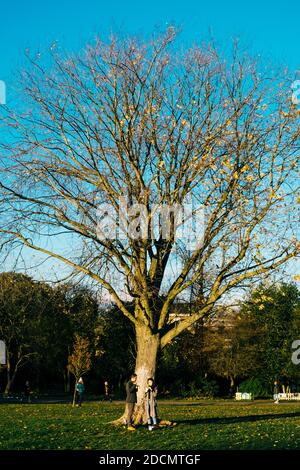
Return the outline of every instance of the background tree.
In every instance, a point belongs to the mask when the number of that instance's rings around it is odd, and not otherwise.
[[[174,47],[175,31],[170,27],[165,34],[147,43],[130,38],[123,40],[113,38],[107,43],[98,40],[80,53],[63,56],[52,47],[51,67],[39,57],[29,57],[30,66],[23,72],[20,97],[14,109],[3,108],[3,122],[9,138],[2,140],[1,205],[3,250],[8,246],[25,246],[62,262],[81,275],[88,276],[100,286],[135,328],[137,352],[135,369],[140,383],[136,420],[140,421],[147,377],[155,375],[158,352],[194,323],[211,314],[216,303],[232,290],[271,272],[299,253],[296,229],[298,221],[297,207],[299,136],[298,112],[290,97],[290,78],[286,71],[276,73],[234,49],[231,57],[224,58],[211,44],[179,52]],[[167,232],[162,224],[157,224],[154,235],[149,229],[154,222],[156,204],[175,209],[190,200],[195,211],[201,205],[205,210],[205,225],[202,241],[191,248],[184,239],[178,240],[178,218],[171,212]],[[202,304],[178,321],[168,322],[173,302],[184,295],[202,278]],[[110,216],[121,232],[112,237],[111,225],[105,231],[105,223]],[[130,221],[131,232],[121,230]],[[142,224],[141,213],[146,217],[146,225]],[[100,203],[108,204],[99,211]],[[49,245],[49,237],[56,242]],[[170,276],[176,260],[177,266]]]
[[[297,336],[300,330],[300,296],[299,291],[294,284],[289,284],[283,283],[275,285],[262,285],[253,291],[247,300],[242,304],[241,314],[246,313],[255,324],[257,329],[260,333],[256,338],[256,346],[260,353],[258,366],[256,372],[256,377],[260,378],[269,391],[272,391],[274,380],[287,381],[295,381],[299,375],[297,368],[291,361],[291,347],[292,343]]]
[[[206,381],[208,369],[206,353],[203,351],[204,327],[202,322],[199,322],[188,330],[185,331],[171,343],[164,348],[161,354],[157,373],[160,393],[162,391],[173,396],[185,395],[199,393],[203,385]],[[187,303],[182,310],[189,311],[190,307]]]
[[[66,314],[66,307],[64,293],[58,288],[54,288],[42,282],[36,282],[28,276],[12,272],[0,274],[0,336],[5,339],[7,346],[7,357],[5,393],[10,393],[17,376],[21,370],[26,370],[34,380],[38,388],[40,375],[47,379],[54,378],[57,371],[61,372],[67,359],[67,350],[66,346],[69,336],[68,320]]]
[[[80,333],[81,336],[89,339],[90,345],[94,345],[96,332],[95,330],[99,316],[99,307],[95,292],[87,287],[73,285],[69,284],[64,286],[66,299],[68,306],[68,316],[73,334]]]
[[[33,347],[32,337],[30,334],[30,325],[36,318],[37,312],[41,305],[38,301],[38,290],[33,280],[26,275],[13,273],[0,273],[0,336],[5,340],[7,351],[6,377],[5,395],[10,392],[19,371],[29,360],[36,352]]]
[[[28,325],[28,332],[35,355],[29,361],[26,372],[30,374],[37,390],[38,391],[49,387],[49,383],[55,389],[60,389],[62,384],[67,364],[67,359],[71,349],[72,343],[72,333],[68,316],[69,308],[65,293],[65,286],[58,286],[54,287],[45,283],[39,283],[37,287],[37,311],[35,317]]]
[[[105,308],[100,308],[99,317],[99,340],[101,347],[101,354],[99,355],[95,365],[96,374],[98,379],[98,384],[102,383],[102,388],[105,380],[109,381],[110,391],[116,392],[120,396],[124,396],[125,390],[125,384],[135,367],[136,348],[135,339],[134,328],[130,321],[129,323],[120,310],[112,306]]]
[[[91,359],[90,345],[88,340],[77,335],[76,335],[73,349],[73,353],[69,356],[68,363],[68,367],[70,371],[75,377],[75,382],[73,400],[73,406],[75,406],[76,396],[76,388],[79,378],[86,374],[90,370],[92,362]]]
[[[207,357],[209,371],[217,376],[226,378],[229,383],[229,391],[231,395],[235,392],[237,381],[249,376],[252,373],[260,366],[261,356],[261,351],[257,342],[257,336],[261,333],[250,318],[245,315],[241,315],[236,311],[231,317],[231,321],[227,323],[228,316],[225,316],[225,322],[218,325],[213,329],[208,327],[205,330],[204,336],[203,353],[206,353]]]

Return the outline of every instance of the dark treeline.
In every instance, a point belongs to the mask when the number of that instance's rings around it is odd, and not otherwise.
[[[68,358],[73,351],[74,339],[77,335],[88,340],[92,359],[92,368],[86,376],[87,392],[101,396],[105,394],[104,382],[108,381],[110,394],[115,398],[123,397],[124,383],[134,368],[136,351],[133,326],[115,307],[104,307],[100,305],[95,294],[89,289],[68,284],[52,287],[43,282],[37,282],[25,275],[10,272],[0,274],[0,338],[7,343],[7,365],[0,370],[0,391],[7,394],[23,392],[26,379],[30,381],[32,388],[37,394],[52,393],[72,393],[73,379],[68,370]],[[180,336],[160,353],[157,377],[161,393],[167,396],[228,396],[238,390],[251,392],[257,397],[268,396],[272,393],[273,383],[276,378],[282,386],[289,385],[293,391],[300,391],[300,367],[292,363],[292,342],[300,337],[300,292],[293,283],[269,286],[261,286],[252,291],[238,309],[218,308],[210,321],[200,323]],[[178,305],[180,312],[189,311],[188,306]]]

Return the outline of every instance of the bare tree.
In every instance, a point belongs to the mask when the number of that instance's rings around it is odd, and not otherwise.
[[[235,45],[230,59],[223,57],[213,45],[194,47],[181,53],[174,47],[175,31],[171,27],[165,34],[146,43],[136,39],[111,39],[108,44],[98,40],[78,55],[63,56],[53,48],[51,67],[38,57],[29,57],[31,66],[22,74],[24,105],[17,101],[14,109],[4,108],[3,122],[7,129],[2,144],[1,199],[3,246],[25,246],[65,263],[81,275],[88,276],[108,292],[109,297],[135,327],[137,347],[136,368],[139,386],[136,421],[140,420],[146,380],[155,374],[158,351],[198,320],[210,315],[215,305],[232,290],[273,272],[300,252],[297,237],[298,209],[296,203],[299,136],[298,111],[291,101],[288,72],[275,72],[240,53]],[[206,211],[203,239],[192,249],[176,236],[178,218],[171,212],[167,233],[159,223],[155,236],[142,224],[140,215],[146,211],[147,228],[152,227],[156,205],[173,208],[182,207],[189,198],[194,208],[200,205]],[[202,285],[201,301],[189,314],[170,322],[169,315],[175,300],[186,297],[192,286]],[[118,229],[128,220],[135,226],[134,235],[123,230],[120,236],[99,236],[99,228],[112,210],[122,214],[115,223]],[[124,212],[119,197],[124,197],[129,210]],[[138,203],[139,213],[132,209]]]
[[[221,323],[213,328],[207,327],[203,336],[203,340],[202,353],[206,354],[210,372],[218,376],[223,377],[229,381],[229,390],[232,395],[235,392],[236,380],[245,377],[251,373],[257,371],[260,363],[260,355],[262,351],[258,344],[258,339],[260,339],[261,333],[249,316],[237,314],[237,312],[231,312],[230,325],[227,323],[223,324]]]

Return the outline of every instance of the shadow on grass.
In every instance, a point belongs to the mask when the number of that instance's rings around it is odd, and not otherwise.
[[[204,424],[234,424],[251,422],[262,421],[273,419],[293,418],[300,417],[300,412],[293,413],[282,413],[258,415],[240,416],[208,418],[200,418],[194,419],[176,420],[178,425],[185,424],[193,425]]]

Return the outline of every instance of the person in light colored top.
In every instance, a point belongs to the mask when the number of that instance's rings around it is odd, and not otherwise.
[[[145,393],[146,397],[146,406],[147,414],[148,428],[150,431],[154,429],[157,425],[157,404],[156,400],[157,394],[157,387],[154,382],[154,378],[149,378],[147,381],[147,388]]]

